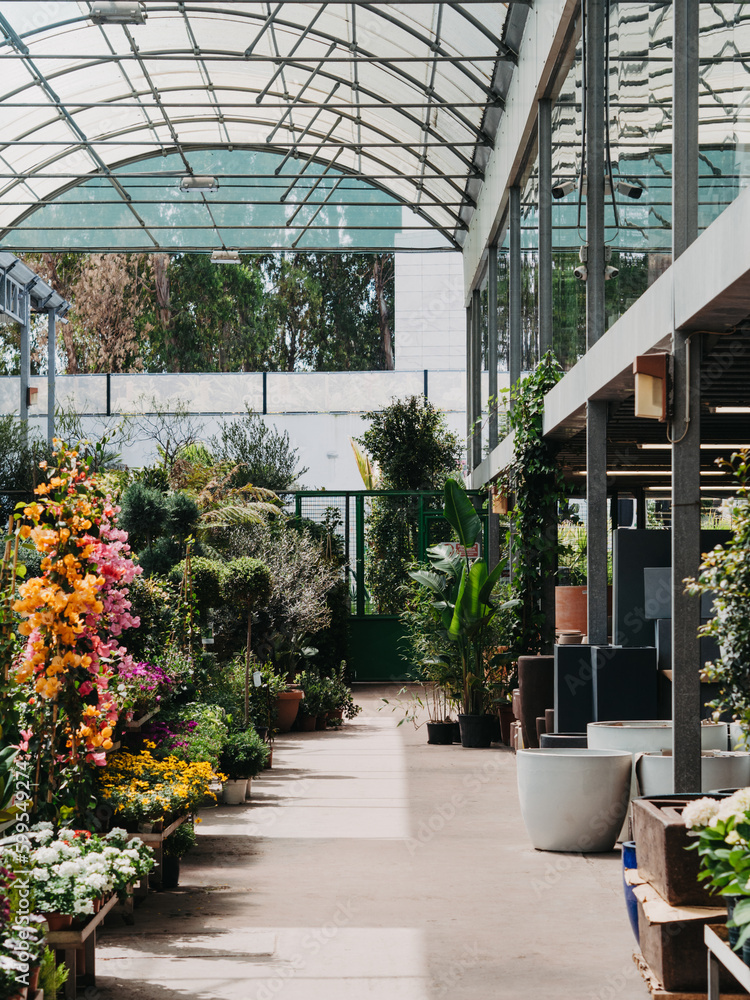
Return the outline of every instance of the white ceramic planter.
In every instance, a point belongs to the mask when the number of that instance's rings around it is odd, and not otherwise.
[[[245,800],[251,800],[251,786],[252,778],[247,778],[246,781],[246,785]]]
[[[224,803],[230,805],[235,805],[244,803],[246,797],[247,783],[247,779],[231,779],[224,782],[223,788],[224,792]]]
[[[707,792],[717,788],[745,787],[750,785],[750,753],[743,752],[733,753],[726,752],[718,755],[703,754],[701,761],[701,792]],[[646,796],[668,795],[674,792],[671,755],[651,754],[643,754],[635,765],[641,795]]]
[[[519,750],[516,755],[519,796],[522,814],[528,835],[536,849],[549,851],[594,853],[612,851],[627,812],[631,782],[632,756],[626,750],[566,749],[533,749]]]
[[[673,750],[672,721],[615,721],[589,723],[587,727],[588,743],[589,748],[629,750],[632,754],[658,752],[664,750]],[[727,750],[728,742],[726,723],[711,723],[701,726],[701,736],[702,750]]]

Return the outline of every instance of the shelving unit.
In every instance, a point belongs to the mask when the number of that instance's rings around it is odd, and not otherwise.
[[[56,931],[50,932],[47,936],[47,942],[50,948],[59,951],[64,951],[64,962],[69,972],[68,978],[64,986],[64,995],[67,1000],[75,1000],[78,985],[95,986],[95,968],[96,930],[109,912],[114,908],[118,901],[116,894],[105,903],[82,928]],[[80,970],[80,983],[76,981]]]
[[[749,994],[750,992],[750,969],[738,953],[732,950],[728,943],[728,933],[725,925],[707,925],[704,929],[704,938],[708,952],[708,989],[707,996],[708,1000],[720,1000],[720,986],[719,982],[720,966],[724,967]]]

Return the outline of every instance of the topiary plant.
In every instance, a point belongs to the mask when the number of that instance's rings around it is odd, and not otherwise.
[[[222,600],[222,563],[203,557],[195,557],[190,559],[190,572],[192,593],[202,622],[208,610],[219,606]],[[184,578],[187,560],[183,560],[173,567],[169,574],[169,579],[179,587],[182,583]]]
[[[168,503],[162,492],[139,481],[135,481],[124,492],[121,501],[121,509],[118,520],[120,527],[128,533],[133,548],[140,548],[144,542],[151,548],[155,539],[164,531],[168,516]]]
[[[245,609],[247,616],[247,640],[245,666],[245,696],[244,721],[247,728],[249,717],[249,679],[250,673],[252,617],[254,609],[268,601],[271,591],[271,574],[267,565],[260,560],[245,556],[231,560],[223,568],[221,578],[221,589],[223,598],[228,604]]]

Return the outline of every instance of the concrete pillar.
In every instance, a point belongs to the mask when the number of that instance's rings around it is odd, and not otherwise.
[[[49,447],[52,448],[52,444],[55,433],[56,379],[56,312],[53,308],[48,311],[48,342],[47,347],[48,363],[47,386],[47,439]]]
[[[672,585],[673,715],[674,737],[673,771],[675,792],[698,792],[701,786],[700,693],[700,644],[696,633],[700,623],[700,598],[685,595],[683,579],[697,574],[700,561],[700,373],[701,351],[700,334],[692,338],[676,329],[673,334],[675,412],[672,426]],[[673,222],[673,261],[696,239],[698,227],[699,0],[683,0],[673,6],[674,28],[673,57],[673,163],[672,190]]]
[[[482,438],[481,417],[482,411],[481,388],[482,354],[481,294],[478,288],[472,292],[472,401],[472,469],[477,467],[482,462]]]
[[[474,299],[473,295],[466,309],[466,458],[467,472],[471,472],[473,468],[473,448],[472,425],[473,395],[472,383],[473,369],[473,320],[472,316]]]
[[[521,303],[522,284],[521,241],[521,192],[519,186],[512,186],[509,190],[509,301],[508,315],[509,331],[509,370],[511,391],[515,388],[521,374],[522,330]],[[511,409],[513,404],[511,395]]]
[[[585,120],[586,142],[586,233],[587,255],[586,310],[587,350],[593,346],[605,332],[604,181],[604,62],[605,0],[588,0],[586,7],[586,113]],[[588,639],[591,644],[604,644],[608,643],[607,608],[607,491],[606,464],[607,402],[589,400],[587,407],[587,542]]]
[[[488,320],[488,388],[490,400],[489,433],[489,447],[491,452],[498,444],[498,306],[497,286],[498,278],[497,272],[498,258],[497,244],[489,246],[488,255],[488,281],[487,298]]]
[[[540,356],[553,349],[552,242],[552,157],[551,120],[552,102],[549,98],[538,101],[538,158],[539,162],[538,229],[539,262],[538,271],[538,323]]]

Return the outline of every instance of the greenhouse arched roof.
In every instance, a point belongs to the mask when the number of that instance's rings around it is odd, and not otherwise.
[[[55,3],[0,0],[0,244],[7,250],[309,249],[454,249],[461,246],[476,201],[514,67],[528,8],[524,2],[496,3],[239,2],[64,0]]]

